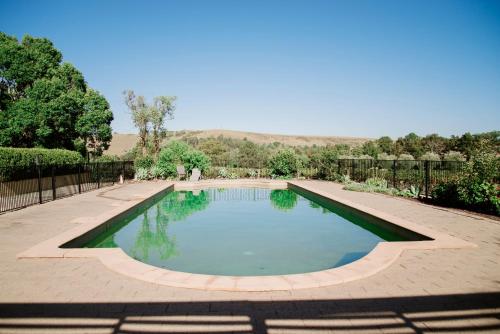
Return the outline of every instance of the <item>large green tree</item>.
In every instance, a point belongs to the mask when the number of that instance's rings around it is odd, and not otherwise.
[[[107,148],[112,137],[110,123],[114,119],[109,104],[102,95],[88,87],[82,74],[72,64],[62,61],[62,53],[53,46],[51,41],[45,38],[36,38],[26,35],[20,43],[16,38],[0,32],[0,146],[63,148],[101,154],[102,150]]]

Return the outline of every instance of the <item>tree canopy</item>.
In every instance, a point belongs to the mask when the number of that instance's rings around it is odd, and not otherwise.
[[[20,42],[14,37],[0,32],[0,130],[0,146],[62,148],[83,152],[90,151],[98,156],[107,148],[112,137],[110,123],[114,119],[108,102],[100,93],[88,87],[81,72],[68,62],[62,62],[62,53],[56,49],[51,41],[45,38],[37,38],[26,35]]]

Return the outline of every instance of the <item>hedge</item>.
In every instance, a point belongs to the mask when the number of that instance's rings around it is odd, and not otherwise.
[[[20,148],[0,147],[0,168],[10,168],[14,167],[21,168],[31,166],[36,162],[36,158],[39,157],[41,164],[73,164],[83,162],[84,160],[82,156],[78,152],[61,149],[28,148]]]

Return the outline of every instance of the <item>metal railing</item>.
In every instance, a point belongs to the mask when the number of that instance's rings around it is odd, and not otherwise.
[[[422,194],[428,197],[432,190],[433,186],[440,182],[447,181],[460,175],[463,171],[465,166],[465,162],[459,161],[439,161],[417,160],[385,160],[363,159],[338,159],[327,165],[318,167],[300,168],[296,177],[310,179],[333,180],[340,180],[341,176],[348,175],[351,180],[364,183],[367,179],[376,177],[387,180],[388,185],[401,190],[413,186],[419,187]],[[220,167],[212,167],[203,177],[208,178],[271,178],[272,174],[270,170],[266,168],[242,168]],[[221,176],[220,169],[224,170],[226,177]]]
[[[120,174],[125,179],[132,179],[134,175],[133,161],[120,161],[116,162],[108,162],[56,165],[38,165],[34,164],[28,167],[0,168],[0,213],[54,200],[60,198],[70,196],[113,184],[119,180]],[[429,197],[434,185],[440,182],[447,181],[459,175],[464,170],[465,162],[455,161],[387,160],[356,159],[339,159],[328,165],[315,168],[301,168],[295,176],[310,179],[339,180],[341,176],[348,175],[350,179],[359,182],[363,182],[370,178],[377,177],[387,180],[388,185],[398,189],[404,189],[413,186],[418,186],[424,196]],[[220,178],[220,170],[224,169],[229,178],[272,178],[269,168],[247,168],[213,167],[204,174],[204,178]]]
[[[34,164],[27,167],[9,167],[0,169],[0,213],[50,201],[114,184],[119,181],[120,175],[125,179],[130,179],[134,177],[133,161],[118,161],[116,162],[108,162],[73,164],[55,165]]]

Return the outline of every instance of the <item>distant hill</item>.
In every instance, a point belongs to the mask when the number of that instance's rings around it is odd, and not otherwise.
[[[353,146],[361,145],[372,138],[329,136],[305,136],[291,135],[269,134],[248,132],[238,131],[213,129],[215,130],[190,130],[172,131],[168,133],[168,139],[206,138],[223,136],[223,137],[243,140],[244,139],[259,144],[268,144],[278,142],[290,146],[310,146],[314,145],[321,146],[340,144],[347,144]],[[136,134],[120,134],[114,133],[109,149],[104,153],[108,155],[122,155],[134,147],[138,139]]]

